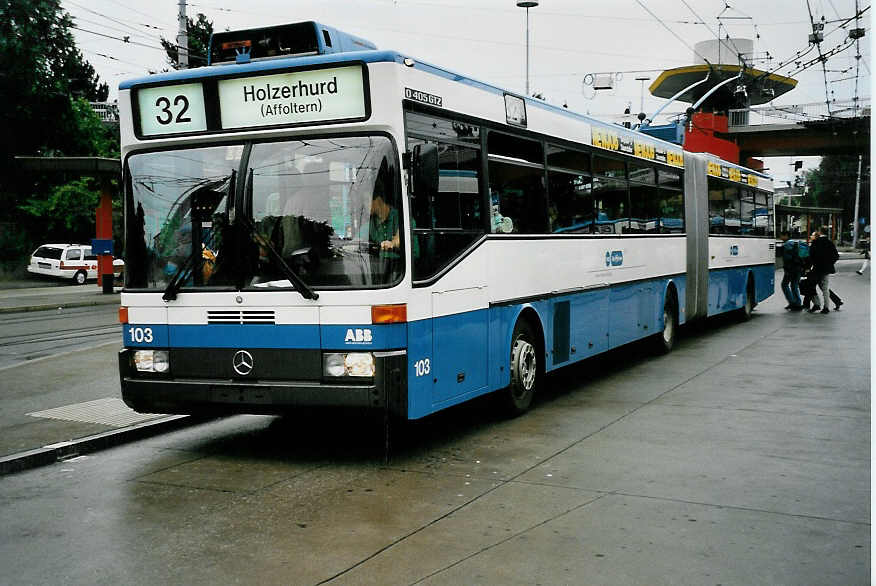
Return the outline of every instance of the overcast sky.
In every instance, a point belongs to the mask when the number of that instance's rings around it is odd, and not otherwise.
[[[530,92],[541,92],[550,102],[612,121],[620,120],[625,107],[631,103],[633,112],[639,111],[642,84],[636,77],[649,77],[645,84],[644,109],[650,114],[666,101],[647,95],[647,86],[665,69],[694,64],[693,45],[719,35],[754,39],[756,55],[773,59],[754,63],[756,67],[769,71],[807,51],[811,28],[809,7],[816,22],[825,21],[823,51],[827,52],[846,41],[848,28],[838,29],[839,22],[855,15],[855,0],[808,0],[775,0],[551,0],[542,0],[538,7],[530,9]],[[190,16],[203,12],[218,30],[244,28],[310,20],[314,20],[373,41],[380,49],[392,49],[480,80],[523,93],[525,82],[525,10],[517,7],[513,0],[196,0],[186,7]],[[78,46],[110,88],[110,100],[116,98],[119,81],[168,67],[158,36],[176,39],[178,0],[62,0],[62,5],[74,18],[79,30],[74,31]],[[862,56],[856,80],[855,45],[827,61],[827,84],[820,64],[792,76],[799,81],[797,88],[774,101],[778,104],[824,103],[827,95],[841,103],[856,96],[870,101],[871,34],[869,9],[860,20],[868,35],[859,43]],[[595,92],[583,83],[587,73],[610,73],[619,79],[613,91]],[[792,178],[791,157],[766,160],[771,172],[779,181]],[[670,105],[666,112],[682,112],[687,104]],[[814,50],[801,58],[805,63],[818,55]],[[795,69],[793,64],[776,72],[786,75]],[[806,167],[817,165],[817,158],[805,158]],[[860,9],[869,6],[868,0],[859,0]],[[129,35],[130,44],[118,39]]]

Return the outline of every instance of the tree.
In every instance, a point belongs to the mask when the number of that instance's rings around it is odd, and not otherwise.
[[[6,132],[0,148],[0,203],[6,223],[0,230],[0,260],[18,260],[17,256],[30,249],[33,240],[42,240],[47,234],[74,239],[87,238],[93,231],[93,221],[87,231],[72,220],[71,226],[56,234],[48,231],[46,214],[52,215],[54,207],[45,205],[55,196],[68,198],[65,205],[93,218],[93,193],[88,193],[84,183],[74,181],[72,187],[62,191],[64,179],[32,176],[21,172],[14,160],[15,155],[37,155],[118,156],[118,136],[104,128],[87,101],[105,101],[109,86],[101,83],[93,68],[78,49],[70,30],[73,21],[56,0],[0,0],[0,104],[0,127]]]
[[[809,205],[823,207],[840,207],[853,215],[857,180],[858,162],[858,155],[826,155],[822,159],[817,169],[810,171],[806,174],[806,194],[803,199],[803,205]],[[861,184],[861,202],[862,208],[869,193],[869,156],[865,153],[862,163]]]
[[[801,205],[823,207],[843,208],[843,224],[842,232],[850,239],[849,226],[854,220],[856,191],[858,175],[858,155],[825,155],[818,168],[806,173],[806,191]],[[869,153],[864,153],[861,168],[860,200],[858,213],[860,218],[866,218],[869,224],[870,212],[870,166]]]
[[[210,39],[213,32],[213,24],[204,14],[198,13],[195,20],[187,16],[188,49],[189,61],[190,66],[201,66],[206,65]],[[175,69],[179,69],[179,51],[175,39],[171,41],[161,37],[161,43],[167,54],[169,64]]]

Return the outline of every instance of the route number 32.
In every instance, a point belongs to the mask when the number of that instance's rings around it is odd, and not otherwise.
[[[167,125],[174,122],[179,123],[183,123],[192,122],[191,118],[185,115],[189,107],[189,101],[187,97],[183,95],[177,95],[173,100],[172,104],[170,98],[163,96],[156,99],[155,106],[160,109],[160,113],[156,118],[157,122],[162,125]],[[172,105],[178,110],[174,120],[174,112],[171,108]]]
[[[424,376],[429,374],[431,370],[430,359],[422,359],[415,362],[414,365],[415,375],[418,377]]]
[[[152,328],[130,327],[128,332],[132,341],[138,343],[152,343],[154,339]]]

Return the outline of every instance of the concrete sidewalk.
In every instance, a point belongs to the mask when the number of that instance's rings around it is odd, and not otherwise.
[[[16,288],[0,288],[0,313],[28,312],[64,308],[119,304],[119,293],[122,288],[116,288],[114,293],[105,295],[95,283],[89,283],[83,286],[75,286],[71,285],[55,286],[49,285],[36,287]]]

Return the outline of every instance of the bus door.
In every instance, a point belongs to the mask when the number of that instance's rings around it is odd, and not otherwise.
[[[435,380],[432,397],[434,405],[461,395],[481,390],[487,386],[488,328],[488,308],[487,288],[485,282],[478,282],[473,286],[432,291],[433,338],[433,353],[434,359],[432,373]],[[478,271],[482,276],[485,271]]]

